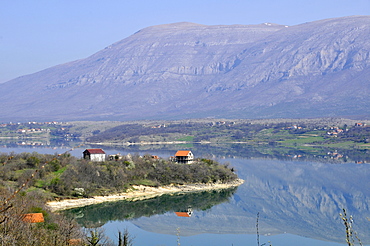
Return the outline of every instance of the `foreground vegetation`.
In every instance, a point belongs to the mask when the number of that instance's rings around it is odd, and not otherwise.
[[[4,245],[70,245],[73,238],[84,239],[76,244],[86,245],[88,240],[98,235],[95,231],[83,235],[79,227],[72,219],[67,219],[63,216],[52,213],[44,206],[45,202],[57,198],[88,197],[96,195],[105,195],[110,193],[123,192],[133,185],[144,185],[155,186],[173,184],[200,183],[228,182],[237,179],[236,175],[230,167],[208,159],[199,159],[192,165],[182,165],[162,159],[156,159],[149,155],[141,156],[137,155],[127,156],[121,160],[101,162],[92,162],[88,160],[78,159],[67,153],[60,155],[44,155],[35,153],[7,154],[0,154],[0,242]],[[24,214],[36,212],[43,213],[46,222],[33,225],[22,220]]]

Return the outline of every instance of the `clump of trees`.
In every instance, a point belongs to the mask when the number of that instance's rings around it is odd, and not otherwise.
[[[39,190],[43,192],[43,201],[48,200],[58,197],[77,197],[81,196],[86,197],[94,195],[105,195],[111,193],[123,192],[133,185],[143,185],[156,186],[173,184],[229,182],[238,178],[234,171],[228,164],[224,165],[213,160],[205,159],[198,159],[192,165],[182,164],[178,164],[169,160],[152,158],[149,154],[142,156],[137,154],[132,156],[128,155],[119,160],[117,159],[111,161],[97,162],[92,162],[88,160],[76,158],[67,153],[60,155],[44,155],[36,153],[28,153],[14,154],[4,154],[0,155],[0,187],[10,187],[14,189],[27,181],[29,187],[35,190]],[[35,175],[32,179],[28,180],[31,175]]]
[[[192,165],[182,165],[162,159],[155,159],[150,155],[138,156],[140,155],[128,156],[120,160],[97,162],[76,158],[67,153],[60,155],[43,155],[35,152],[16,154],[0,154],[0,244],[5,245],[73,245],[100,245],[92,243],[101,241],[104,235],[95,231],[90,231],[84,234],[74,220],[50,212],[45,205],[46,201],[59,197],[73,197],[99,195],[124,191],[132,185],[139,184],[155,186],[173,184],[227,182],[234,180],[238,177],[228,165],[222,165],[215,161],[207,159],[199,159]],[[25,213],[42,213],[45,221],[40,223],[30,223],[23,220]],[[127,241],[127,231],[122,235],[121,242]]]
[[[4,180],[0,188],[0,245],[71,245],[72,240],[77,240],[77,245],[84,245],[82,241],[83,236],[80,230],[80,228],[75,221],[64,216],[52,213],[46,208],[43,201],[45,200],[44,194],[39,190],[29,190],[27,193],[19,188],[27,185],[22,185],[17,189],[4,185]],[[27,213],[42,213],[45,222],[35,223],[31,223],[23,218]]]
[[[179,164],[163,159],[155,159],[150,155],[138,156],[140,155],[129,155],[121,160],[117,160],[102,162],[92,162],[88,160],[80,160],[76,163],[69,166],[58,179],[47,188],[58,195],[77,196],[105,195],[111,193],[122,192],[133,185],[143,185],[156,186],[174,184],[227,182],[235,180],[238,176],[226,165],[222,165],[212,160],[199,159],[194,163],[190,165]],[[77,187],[78,189],[79,195],[76,191]]]
[[[0,191],[0,245],[33,245],[37,246],[42,245],[67,246],[74,245],[78,246],[101,245],[109,246],[110,245],[116,245],[107,237],[102,229],[98,228],[86,229],[82,229],[73,218],[59,214],[53,213],[47,209],[42,202],[43,198],[39,191],[20,192],[14,197],[14,192],[9,189],[5,189],[1,186]],[[123,233],[119,231],[120,240],[118,245],[132,245],[133,238],[126,229]],[[44,220],[43,222],[32,223],[24,219],[27,213],[42,213]]]
[[[370,141],[370,127],[351,127],[353,128],[349,128],[348,131],[344,131],[343,134],[339,134],[337,138],[339,141],[342,140],[351,141],[361,143],[369,143]]]
[[[80,227],[72,220],[60,215],[51,213],[45,206],[45,201],[51,198],[49,194],[43,190],[34,188],[35,183],[47,174],[58,170],[69,163],[68,156],[59,159],[52,155],[43,155],[36,153],[27,153],[17,154],[11,153],[10,155],[0,154],[0,245],[70,245],[73,239],[82,239]],[[45,222],[34,223],[24,220],[24,215],[29,213],[42,213]],[[81,243],[76,245],[82,245],[82,241],[77,241]],[[44,165],[47,163],[51,165]]]

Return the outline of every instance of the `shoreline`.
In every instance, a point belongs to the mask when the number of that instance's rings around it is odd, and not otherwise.
[[[249,144],[252,142],[250,141],[224,141],[226,142],[220,141],[213,142],[211,141],[202,141],[198,142],[188,141],[161,141],[149,142],[144,141],[146,142],[94,142],[85,142],[88,144],[92,145],[113,146],[129,146],[138,145],[142,146],[149,145],[166,145],[193,144]]]
[[[225,189],[239,186],[245,182],[241,179],[237,179],[229,183],[201,184],[173,185],[163,186],[159,187],[141,186],[135,186],[127,192],[116,194],[109,195],[105,196],[97,196],[90,198],[67,199],[58,201],[51,201],[46,203],[46,206],[53,212],[91,205],[105,202],[109,202],[123,200],[128,200],[132,201],[141,200],[147,199],[166,194],[185,193],[196,192],[200,192],[210,190],[214,190]]]

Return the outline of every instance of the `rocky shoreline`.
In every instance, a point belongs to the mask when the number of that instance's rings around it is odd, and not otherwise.
[[[225,189],[235,187],[240,185],[244,183],[244,180],[240,179],[235,180],[235,181],[228,183],[202,184],[173,185],[159,187],[139,186],[135,186],[130,190],[124,193],[122,193],[104,196],[97,196],[90,198],[72,199],[68,199],[57,201],[51,201],[46,204],[50,209],[52,211],[57,211],[80,207],[106,202],[122,200],[129,200],[131,201],[147,199],[166,194],[195,192],[199,192],[208,190],[212,190]]]

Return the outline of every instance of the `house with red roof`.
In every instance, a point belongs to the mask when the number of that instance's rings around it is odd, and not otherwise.
[[[193,213],[193,211],[191,207],[189,205],[188,209],[179,211],[180,212],[175,212],[175,214],[179,217],[191,217]]]
[[[98,162],[101,161],[105,161],[106,159],[106,154],[103,149],[86,149],[83,153],[83,158],[85,159],[89,159],[89,160]]]
[[[194,160],[194,156],[192,152],[187,150],[180,150],[176,152],[175,156],[175,160],[177,163],[186,164],[191,164]]]
[[[179,217],[191,217],[191,214],[190,214],[186,212],[175,212],[175,214]]]
[[[22,221],[29,223],[37,223],[44,222],[44,217],[42,213],[27,213],[29,214],[24,214],[22,218]]]

